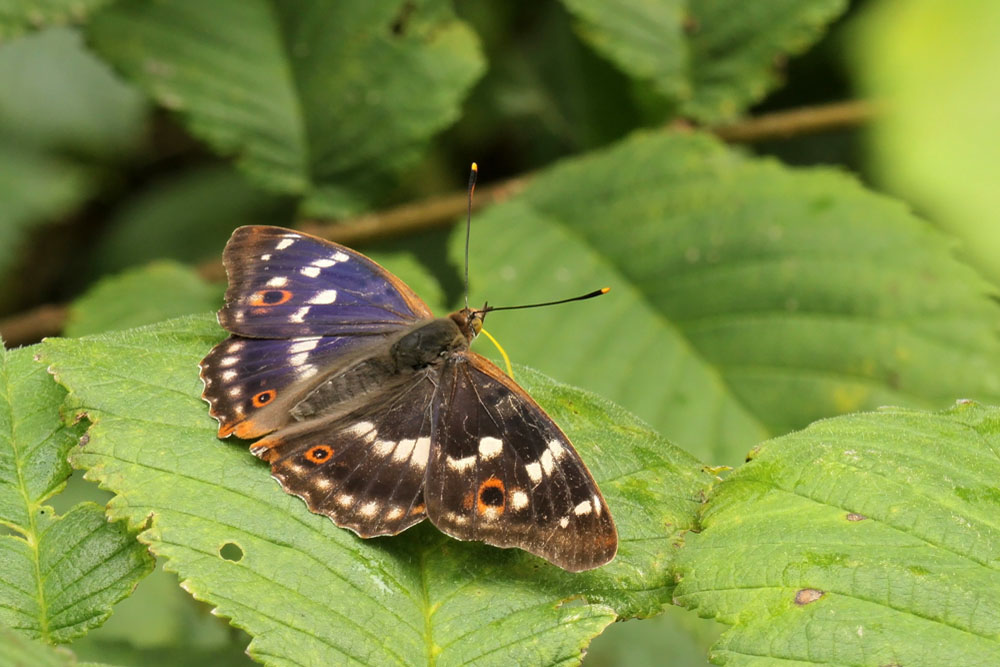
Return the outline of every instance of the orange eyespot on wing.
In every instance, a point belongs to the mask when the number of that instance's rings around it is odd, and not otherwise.
[[[293,292],[289,290],[273,289],[261,290],[253,293],[248,300],[248,305],[258,307],[268,307],[280,305],[289,301],[293,297]]]
[[[327,445],[318,445],[312,447],[305,452],[305,458],[312,463],[319,465],[329,460],[333,454],[333,449]]]
[[[506,498],[505,488],[503,482],[494,476],[482,482],[479,488],[478,493],[477,512],[482,515],[490,512],[498,515],[504,511]]]
[[[274,400],[276,393],[274,390],[265,390],[255,394],[252,398],[253,407],[260,408],[268,404]]]

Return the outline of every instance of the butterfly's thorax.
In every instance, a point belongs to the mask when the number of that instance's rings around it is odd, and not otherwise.
[[[442,363],[451,351],[468,349],[469,341],[457,322],[451,317],[436,319],[416,325],[391,346],[390,354],[398,372],[404,372],[423,369],[429,366]]]

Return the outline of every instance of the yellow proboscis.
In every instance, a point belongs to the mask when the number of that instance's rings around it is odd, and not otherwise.
[[[512,378],[514,377],[510,360],[507,354],[503,348],[499,343],[489,332],[483,329],[479,332],[486,336],[490,340],[500,353],[504,361],[508,376]]]

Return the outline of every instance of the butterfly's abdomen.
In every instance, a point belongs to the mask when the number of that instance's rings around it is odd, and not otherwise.
[[[393,388],[406,383],[413,373],[441,363],[450,351],[467,348],[468,344],[460,329],[450,318],[422,321],[405,332],[388,349],[374,350],[372,354],[338,371],[319,384],[291,409],[291,417],[297,421],[303,421],[321,416],[327,418],[350,412],[376,395],[391,396]]]
[[[456,323],[450,318],[439,318],[416,326],[400,338],[392,347],[390,353],[397,369],[401,372],[420,369],[443,362],[449,351],[468,348],[468,341]]]
[[[390,358],[383,354],[364,359],[334,374],[313,389],[291,409],[290,414],[297,421],[303,421],[320,416],[331,416],[335,414],[349,411],[354,404],[376,392],[384,391],[386,386],[397,374]]]

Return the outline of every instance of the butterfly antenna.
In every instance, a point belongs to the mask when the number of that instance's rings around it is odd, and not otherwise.
[[[496,307],[485,305],[480,312],[484,314],[490,312],[505,310],[523,309],[555,305],[571,302],[589,299],[605,294],[610,291],[610,287],[605,287],[586,294],[570,298],[560,300],[538,303],[514,306]]]
[[[464,269],[465,287],[465,307],[467,311],[469,307],[469,258],[471,227],[471,217],[473,196],[475,187],[478,170],[477,164],[474,161],[471,166],[468,188],[467,224],[465,246],[465,265]]]

